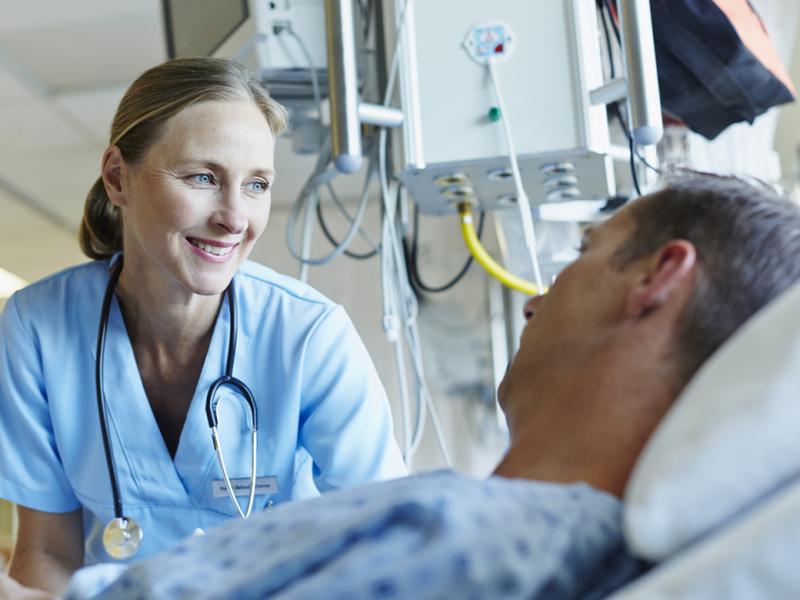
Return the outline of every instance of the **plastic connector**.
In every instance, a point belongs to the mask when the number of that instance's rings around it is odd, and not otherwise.
[[[385,314],[382,319],[382,325],[388,341],[393,343],[399,338],[399,320],[395,315]]]
[[[272,24],[272,30],[274,34],[279,35],[285,31],[292,31],[292,24],[290,20],[275,20]]]

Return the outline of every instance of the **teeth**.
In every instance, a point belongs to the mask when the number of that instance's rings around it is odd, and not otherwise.
[[[200,241],[195,239],[190,239],[191,243],[197,247],[208,253],[218,256],[223,256],[229,254],[232,250],[234,246],[229,246],[223,247],[206,244]]]

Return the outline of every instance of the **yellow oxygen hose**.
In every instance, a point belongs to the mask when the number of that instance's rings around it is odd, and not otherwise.
[[[547,288],[541,293],[536,285],[509,272],[493,259],[484,248],[477,236],[474,226],[471,207],[469,203],[463,202],[458,205],[458,210],[460,217],[461,231],[465,242],[470,252],[477,262],[493,277],[508,287],[530,296],[534,296],[546,292]]]

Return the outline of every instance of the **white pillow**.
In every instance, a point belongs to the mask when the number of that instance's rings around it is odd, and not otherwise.
[[[676,402],[645,447],[626,490],[624,516],[625,535],[632,552],[653,562],[664,560],[687,544],[725,522],[739,510],[760,499],[800,470],[800,286],[795,285],[749,320],[703,367]]]
[[[756,599],[787,600],[800,598],[800,571],[797,567],[797,542],[800,537],[800,483],[796,483],[759,506],[758,510],[714,535],[647,573],[613,595],[609,600],[704,600],[720,598],[727,600],[751,600]]]

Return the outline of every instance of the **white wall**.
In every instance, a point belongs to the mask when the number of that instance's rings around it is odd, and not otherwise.
[[[781,108],[779,112],[775,145],[775,150],[779,153],[784,179],[800,180],[800,103],[796,102]],[[800,90],[800,43],[796,40],[791,54],[791,58],[787,65],[792,80],[796,87]],[[793,25],[795,32],[800,31],[800,10]]]

